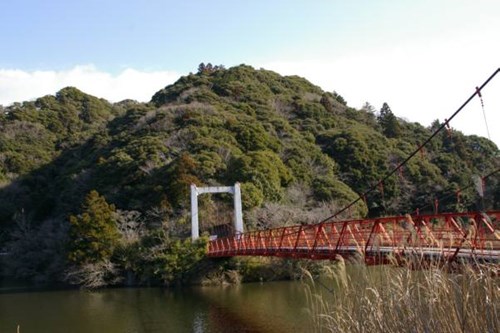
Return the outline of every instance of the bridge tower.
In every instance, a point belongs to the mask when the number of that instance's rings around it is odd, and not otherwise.
[[[242,207],[241,198],[241,194],[240,183],[235,183],[235,186],[202,187],[198,187],[194,184],[191,184],[191,206],[192,240],[195,240],[199,238],[199,230],[198,207],[198,195],[206,193],[229,193],[233,194],[234,202],[234,227],[236,234],[243,233]]]

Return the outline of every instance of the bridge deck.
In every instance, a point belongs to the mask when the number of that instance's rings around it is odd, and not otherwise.
[[[270,256],[317,259],[336,259],[338,255],[345,257],[362,254],[368,262],[375,262],[374,258],[384,258],[391,254],[398,255],[414,254],[427,258],[446,258],[452,260],[460,258],[476,259],[484,261],[500,262],[500,211],[491,211],[484,213],[477,212],[436,214],[432,215],[383,217],[385,218],[326,222],[321,224],[293,226],[245,233],[229,237],[213,239],[208,245],[208,256],[215,257],[240,256],[244,255],[257,256]]]

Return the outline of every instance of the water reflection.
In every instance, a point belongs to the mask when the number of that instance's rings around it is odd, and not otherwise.
[[[17,325],[21,325],[21,332],[110,332],[146,332],[193,332],[197,333],[234,332],[308,332],[308,317],[304,310],[305,305],[305,295],[299,282],[275,282],[262,284],[245,284],[240,286],[218,287],[199,287],[180,290],[169,290],[158,288],[112,289],[93,292],[74,290],[19,292],[0,294],[0,332],[16,332]]]
[[[201,288],[199,292],[211,305],[213,312],[217,311],[218,315],[224,318],[210,321],[216,323],[230,323],[234,325],[241,323],[245,327],[237,327],[247,332],[276,332],[307,331],[308,316],[305,312],[305,294],[302,285],[296,282],[273,282],[262,284],[247,284],[225,288]],[[235,332],[230,328],[224,332]],[[220,331],[225,328],[218,327],[216,331]]]

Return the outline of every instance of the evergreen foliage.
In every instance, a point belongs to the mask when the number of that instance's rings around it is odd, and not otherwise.
[[[76,216],[70,215],[69,220],[70,224],[69,237],[69,246],[68,257],[70,261],[76,264],[93,263],[109,259],[118,243],[119,236],[115,218],[115,207],[107,203],[104,197],[100,196],[97,191],[91,191],[86,197],[82,207],[82,213]]]
[[[21,212],[30,218],[30,229],[34,235],[42,235],[47,221],[58,221],[65,224],[60,239],[69,238],[67,252],[68,264],[83,267],[77,274],[98,268],[105,270],[102,276],[132,271],[139,280],[173,283],[184,269],[196,264],[201,255],[201,247],[191,248],[182,240],[190,235],[186,227],[190,185],[228,185],[241,181],[245,216],[262,216],[272,207],[279,207],[284,223],[312,223],[317,211],[327,207],[341,207],[378,182],[432,133],[439,121],[428,127],[398,119],[385,102],[377,117],[373,107],[367,103],[361,110],[352,109],[338,92],[325,92],[299,76],[282,76],[273,72],[244,65],[228,68],[201,63],[196,74],[189,74],[154,94],[149,104],[127,100],[113,104],[86,94],[72,87],[62,89],[54,96],[44,96],[32,102],[17,103],[3,108],[0,114],[0,250],[11,248],[20,253],[22,247],[10,247],[20,234],[15,219]],[[434,197],[447,195],[469,184],[473,175],[484,175],[499,167],[499,150],[490,140],[450,130],[439,135],[399,172],[387,180],[383,187],[358,202],[350,217],[366,216],[370,207],[383,207],[385,214],[404,214],[420,207],[422,212],[432,212]],[[461,194],[461,201],[447,199],[440,203],[440,210],[475,209],[479,198],[472,187]],[[500,207],[499,174],[487,179],[483,205],[490,209]],[[135,242],[126,242],[119,228],[123,215],[140,216]],[[202,199],[200,210],[224,206],[227,196]],[[44,264],[32,269],[11,269],[28,277],[48,268],[47,259],[39,258]],[[220,222],[221,216],[206,213],[208,226]],[[194,261],[185,260],[183,251],[193,254]],[[37,246],[22,242],[29,253]],[[249,226],[267,225],[264,218]],[[309,217],[296,213],[296,206],[300,208]]]
[[[383,103],[380,113],[378,117],[378,121],[382,128],[384,134],[389,138],[395,138],[401,136],[401,131],[399,123],[396,117],[392,112],[390,108],[387,103]]]

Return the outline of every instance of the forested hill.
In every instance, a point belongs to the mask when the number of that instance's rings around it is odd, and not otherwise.
[[[311,223],[327,216],[377,182],[421,143],[440,125],[437,121],[429,128],[397,118],[397,109],[393,113],[387,103],[378,111],[368,104],[361,110],[351,109],[341,95],[325,91],[298,76],[281,76],[273,72],[244,65],[231,68],[201,64],[197,73],[187,75],[156,93],[148,104],[127,100],[113,104],[86,94],[75,88],[64,88],[54,96],[46,96],[0,109],[0,246],[7,249],[15,238],[20,245],[20,225],[34,233],[40,250],[46,245],[36,236],[45,231],[65,240],[61,252],[80,250],[92,256],[72,243],[78,219],[83,219],[96,205],[113,212],[108,219],[118,226],[109,247],[114,248],[130,229],[144,228],[138,238],[156,228],[167,228],[170,236],[181,237],[186,231],[189,184],[208,185],[241,183],[248,229],[283,223]],[[363,216],[371,212],[390,214],[410,212],[418,208],[431,210],[435,198],[448,197],[440,202],[440,210],[458,210],[476,206],[477,196],[473,186],[462,192],[459,204],[454,194],[457,189],[469,185],[473,175],[485,175],[498,167],[499,149],[489,140],[452,130],[442,132],[398,173],[349,212],[352,216]],[[227,198],[204,198],[202,217],[207,223],[223,219],[219,213],[228,207]],[[484,205],[500,208],[500,187],[496,175],[488,178]],[[101,259],[112,254],[112,249],[96,256]]]

